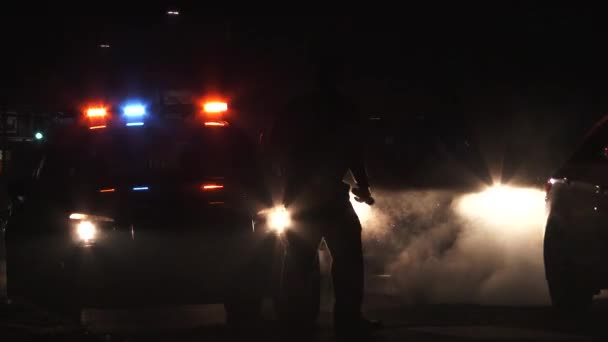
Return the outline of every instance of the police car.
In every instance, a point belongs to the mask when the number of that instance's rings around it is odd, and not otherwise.
[[[608,118],[604,118],[591,131],[573,155],[552,176],[546,185],[549,214],[545,230],[544,253],[546,275],[552,301],[556,307],[566,309],[581,309],[591,304],[593,295],[599,293],[600,289],[608,288],[608,273],[605,267],[605,262],[608,258],[608,231],[606,227],[608,223],[608,170]]]
[[[13,299],[25,298],[64,313],[80,315],[80,309],[86,307],[96,308],[189,303],[224,303],[229,320],[249,319],[257,314],[268,284],[275,235],[253,222],[262,203],[254,158],[255,148],[243,132],[224,119],[229,106],[220,100],[203,103],[200,109],[171,119],[157,115],[140,102],[114,106],[94,105],[85,108],[78,122],[49,133],[31,183],[23,192],[23,202],[16,207],[6,229],[8,287],[9,297]]]

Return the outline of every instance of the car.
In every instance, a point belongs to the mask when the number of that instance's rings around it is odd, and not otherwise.
[[[556,307],[567,310],[587,308],[592,302],[592,297],[602,289],[608,288],[608,274],[605,270],[604,263],[608,256],[608,232],[605,228],[608,223],[608,193],[606,187],[608,183],[608,118],[603,118],[588,134],[582,143],[565,163],[554,172],[546,184],[548,216],[545,230],[544,247],[544,258],[547,281],[552,302]]]
[[[213,120],[193,114],[167,120],[147,112],[143,105],[127,106],[121,110],[100,106],[87,108],[81,120],[48,133],[45,144],[40,150],[40,162],[29,185],[21,189],[23,202],[14,207],[6,227],[8,297],[30,300],[77,319],[82,308],[110,308],[149,305],[204,303],[224,303],[229,321],[249,320],[259,312],[262,300],[268,292],[276,235],[263,228],[264,224],[255,225],[257,213],[264,202],[259,196],[262,192],[256,170],[255,147],[244,133],[235,126],[217,118],[218,113],[227,110],[227,103],[218,102],[204,107],[213,113]]]

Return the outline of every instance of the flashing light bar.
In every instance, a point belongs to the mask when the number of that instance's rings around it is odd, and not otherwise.
[[[127,126],[143,126],[144,124],[144,122],[130,122],[125,125]]]
[[[100,125],[96,126],[90,126],[89,129],[92,130],[98,129],[102,129],[108,127],[105,125]]]
[[[224,185],[218,184],[203,184],[201,187],[203,191],[217,190],[225,188],[224,187]]]
[[[88,108],[86,111],[86,115],[89,117],[104,117],[107,115],[107,111],[106,108],[100,107],[95,107],[91,108]]]
[[[204,124],[205,126],[210,127],[224,127],[229,125],[228,122],[224,121],[206,121]]]
[[[147,186],[139,186],[137,187],[133,187],[132,190],[135,191],[145,191],[149,190],[149,187]]]
[[[123,108],[123,112],[125,116],[131,117],[136,116],[142,116],[146,114],[146,110],[144,106],[142,105],[128,105]]]
[[[215,102],[210,102],[204,103],[203,108],[204,112],[209,113],[219,113],[227,111],[228,107],[226,102],[221,102],[213,101]]]

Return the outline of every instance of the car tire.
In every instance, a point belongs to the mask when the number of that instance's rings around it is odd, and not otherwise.
[[[557,309],[566,313],[574,313],[586,311],[591,307],[593,299],[593,292],[589,286],[577,282],[573,278],[563,277],[561,279],[548,277],[547,281],[548,281],[549,292],[552,304]]]
[[[590,284],[579,276],[580,272],[574,272],[578,269],[572,265],[570,254],[567,249],[561,247],[568,243],[562,236],[563,231],[555,219],[549,218],[546,229],[544,245],[544,258],[546,277],[551,301],[553,306],[564,313],[574,313],[584,311],[590,308],[593,300],[594,290]]]

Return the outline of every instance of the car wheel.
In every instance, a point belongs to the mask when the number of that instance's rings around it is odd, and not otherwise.
[[[548,282],[549,292],[553,306],[559,310],[568,313],[574,313],[584,311],[590,308],[593,298],[593,292],[590,286],[576,282],[574,279],[562,278],[561,279],[548,277]]]
[[[553,306],[559,310],[565,312],[580,312],[586,310],[591,306],[594,293],[593,287],[575,272],[576,267],[572,265],[568,250],[561,247],[568,243],[567,239],[563,242],[564,238],[560,236],[562,231],[556,221],[550,218],[547,225],[544,244],[544,257],[546,277],[550,296]]]

